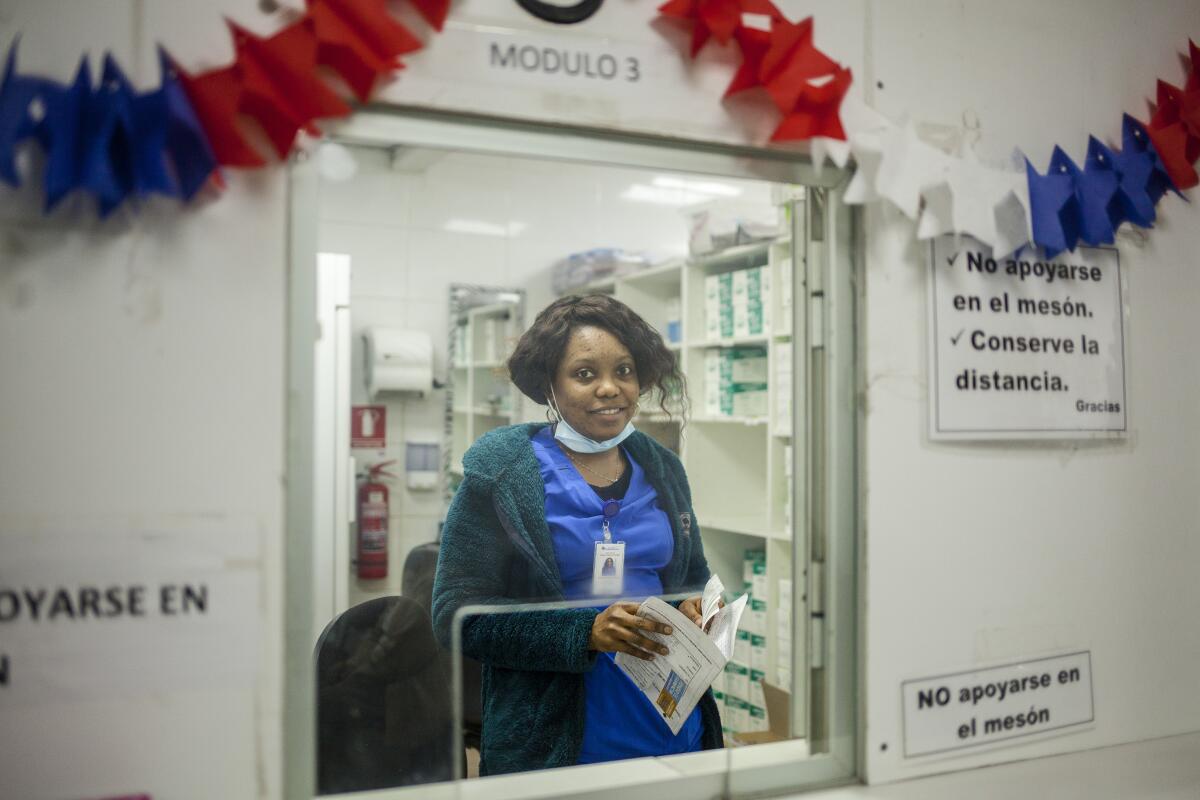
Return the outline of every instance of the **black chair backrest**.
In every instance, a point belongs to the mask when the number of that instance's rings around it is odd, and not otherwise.
[[[318,790],[321,795],[450,780],[453,776],[453,764],[461,749],[454,746],[449,685],[428,613],[416,602],[401,596],[375,599],[346,610],[327,626],[316,647],[318,758]]]
[[[438,543],[426,543],[414,547],[405,559],[402,575],[401,593],[423,607],[431,615],[432,593],[439,549]],[[468,737],[478,738],[482,723],[482,702],[481,698],[482,668],[478,661],[464,657],[462,665],[463,697],[463,721]],[[451,668],[449,653],[445,653],[444,662],[449,675]]]

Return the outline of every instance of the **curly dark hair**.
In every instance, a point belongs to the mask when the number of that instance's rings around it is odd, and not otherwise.
[[[634,360],[642,396],[656,388],[661,409],[669,416],[668,399],[679,394],[682,414],[687,412],[687,385],[676,353],[666,347],[659,332],[625,304],[608,295],[568,295],[555,301],[540,312],[531,326],[519,339],[507,363],[509,375],[513,383],[529,398],[540,405],[548,405],[549,387],[565,353],[570,335],[579,327],[594,326],[605,330],[618,339],[630,352]]]

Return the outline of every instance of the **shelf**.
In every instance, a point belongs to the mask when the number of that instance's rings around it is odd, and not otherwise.
[[[646,286],[652,285],[659,289],[674,289],[674,295],[679,293],[680,272],[684,262],[680,260],[674,260],[636,272],[617,277],[621,282]]]
[[[720,424],[743,425],[748,427],[765,426],[769,420],[765,417],[743,417],[721,416],[717,417],[705,416],[695,416],[691,421],[695,423]]]
[[[734,346],[760,344],[767,344],[771,338],[769,334],[759,334],[746,336],[725,338],[714,340],[693,340],[689,346],[693,348],[720,348]]]
[[[786,236],[738,246],[714,253],[693,257],[690,262],[700,268],[713,270],[764,265],[767,263],[770,246],[788,241],[790,237]]]
[[[717,515],[706,516],[700,513],[697,518],[704,533],[713,532],[731,533],[741,535],[753,536],[765,539],[788,541],[792,540],[787,530],[765,530],[763,526],[748,518],[738,517],[724,517]]]

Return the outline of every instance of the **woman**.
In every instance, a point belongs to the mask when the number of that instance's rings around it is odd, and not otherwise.
[[[455,611],[466,605],[510,604],[517,601],[597,599],[598,607],[467,616],[460,631],[463,653],[484,663],[481,775],[715,748],[722,746],[720,719],[710,690],[674,737],[652,705],[612,660],[617,651],[650,660],[670,647],[671,629],[635,616],[639,604],[617,599],[702,590],[709,576],[684,472],[678,457],[632,426],[641,396],[654,389],[665,399],[671,387],[684,385],[675,355],[665,347],[659,334],[628,307],[609,296],[563,297],[543,310],[518,343],[507,365],[514,384],[533,401],[548,406],[552,424],[510,425],[482,436],[463,457],[465,476],[446,518],[434,590],[433,619],[440,639],[450,645]],[[701,622],[700,596],[692,596],[678,606],[696,625]],[[666,646],[645,636],[648,631],[664,635]]]

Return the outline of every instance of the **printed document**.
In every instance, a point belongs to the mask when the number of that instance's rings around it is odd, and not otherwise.
[[[732,656],[738,627],[749,597],[743,595],[727,606],[720,608],[720,599],[724,589],[719,578],[714,574],[706,585],[702,600],[703,627],[698,626],[677,609],[657,597],[648,598],[639,606],[638,615],[671,626],[674,634],[667,636],[642,631],[647,637],[668,647],[670,652],[648,661],[623,653],[616,654],[614,661],[634,682],[654,706],[673,734],[677,734],[700,699]]]

